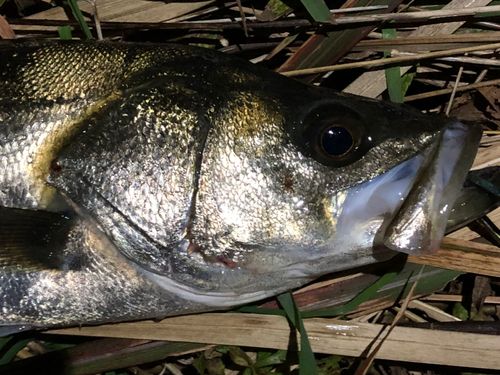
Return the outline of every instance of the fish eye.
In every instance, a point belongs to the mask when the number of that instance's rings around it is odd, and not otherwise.
[[[337,157],[342,156],[346,154],[352,149],[354,145],[354,141],[353,136],[349,130],[345,127],[337,125],[334,125],[327,128],[322,132],[320,141],[322,149],[326,154],[333,157]]]
[[[364,125],[366,120],[363,116],[348,109],[338,106],[322,106],[315,109],[308,114],[303,121],[303,143],[305,153],[324,165],[337,168],[351,164],[362,157],[369,147],[366,140],[366,130]]]

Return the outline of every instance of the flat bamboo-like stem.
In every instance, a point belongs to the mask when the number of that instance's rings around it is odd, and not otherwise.
[[[404,101],[406,102],[423,99],[442,95],[449,94],[454,90],[451,88],[449,89],[444,89],[432,91],[420,94],[405,96]],[[500,79],[495,79],[497,80],[485,81],[468,85],[459,86],[456,90],[457,92],[470,90],[500,84]]]
[[[496,165],[500,164],[500,144],[496,144],[486,148],[480,148],[476,156],[475,160],[471,169],[474,170],[485,168]],[[494,82],[492,81],[487,81],[483,83],[490,82]],[[500,85],[500,82],[496,83]]]
[[[464,70],[464,66],[462,64],[460,67],[452,90],[445,113],[446,116],[449,116],[454,100],[458,86],[459,86],[462,75]]]
[[[375,98],[379,96],[386,88],[385,71],[373,71],[371,72],[366,72],[359,77],[346,88],[343,92]],[[410,33],[409,37],[427,37],[435,35],[447,35],[452,34],[464,24],[462,20],[457,22],[452,22],[433,24],[420,26],[414,31]],[[482,7],[489,4],[492,0],[452,0],[445,5],[443,9],[461,9],[471,7]],[[400,67],[401,75],[405,74],[411,67]]]
[[[370,6],[352,7],[348,8],[332,9],[331,8],[330,13],[335,14],[342,14],[359,12],[366,11],[381,10],[386,9],[389,7],[386,5],[376,5],[374,6]]]
[[[479,65],[490,66],[488,67],[500,66],[500,60],[495,60],[491,59],[481,58],[467,56],[459,57],[461,56],[456,56],[454,57],[445,57],[437,59],[437,60],[441,61],[454,62],[465,63],[463,64]]]
[[[56,330],[48,331],[52,334],[117,337],[143,339],[164,340],[244,346],[277,349],[289,349],[290,325],[284,317],[252,314],[219,314],[216,313],[169,318],[157,323],[149,321]],[[395,327],[377,354],[377,358],[410,362],[492,369],[500,369],[498,354],[500,347],[500,340],[494,336],[480,334],[437,331],[415,328]],[[304,323],[313,351],[317,353],[344,355],[358,357],[367,355],[379,342],[381,334],[389,327],[377,324],[353,323],[331,319],[315,319],[305,319]]]
[[[424,312],[431,318],[441,322],[461,321],[460,319],[450,314],[449,314],[438,308],[416,299],[409,302],[409,308],[416,309],[420,310]]]
[[[333,19],[332,23],[338,25],[362,24],[389,21],[393,21],[409,23],[412,22],[419,22],[431,20],[446,19],[458,17],[475,16],[484,13],[500,12],[500,6],[490,6],[488,7],[472,7],[460,9],[444,9],[433,11],[412,12],[379,14],[359,16],[337,18]]]
[[[398,46],[411,46],[417,44],[426,44],[431,45],[435,44],[456,43],[481,43],[483,44],[487,42],[494,43],[500,41],[500,32],[496,31],[491,32],[478,33],[470,34],[436,35],[421,37],[423,36],[388,39],[364,40],[359,42],[354,49],[361,49],[366,50],[375,47],[389,47],[397,49]]]
[[[223,20],[190,21],[184,22],[135,22],[101,21],[100,25],[103,30],[113,30],[160,29],[164,30],[193,29],[243,29],[242,25],[231,20],[229,21]],[[76,22],[71,20],[49,19],[16,18],[18,19],[8,19],[9,23],[17,30],[50,30],[62,26],[77,26]],[[270,28],[293,28],[303,26],[312,26],[308,20],[298,19],[291,20],[284,20],[265,22],[248,22],[248,27],[254,29],[259,28],[263,29]],[[235,21],[239,19],[235,17]]]
[[[460,295],[438,294],[434,294],[420,298],[425,301],[436,302],[462,302],[464,298]],[[485,304],[500,304],[500,297],[491,296],[486,298],[484,301]]]
[[[434,254],[415,256],[408,256],[409,262],[465,272],[469,272],[489,276],[500,277],[500,248],[494,246],[452,238],[444,238],[441,248]]]
[[[402,56],[366,61],[328,66],[283,72],[281,74],[288,76],[297,76],[322,73],[341,70],[359,68],[366,68],[383,67],[388,65],[405,64],[405,63],[412,64],[419,60],[449,56],[479,51],[494,50],[500,48],[500,43],[494,43],[480,46],[476,46],[425,53],[408,56]]]

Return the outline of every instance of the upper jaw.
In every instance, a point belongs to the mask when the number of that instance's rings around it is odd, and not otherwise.
[[[481,136],[481,127],[475,124],[471,125],[456,121],[449,124],[441,133],[439,137],[432,147],[428,162],[423,164],[418,173],[415,181],[403,203],[383,234],[382,239],[383,244],[390,249],[413,255],[433,253],[437,251],[445,231],[448,218],[452,208],[474,159]]]

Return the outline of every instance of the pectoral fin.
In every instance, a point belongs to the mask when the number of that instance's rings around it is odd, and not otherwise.
[[[52,269],[62,269],[63,252],[73,220],[65,215],[46,211],[39,211],[0,207],[0,268],[12,270],[34,271]]]

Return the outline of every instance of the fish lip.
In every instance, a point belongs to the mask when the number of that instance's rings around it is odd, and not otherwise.
[[[468,172],[472,165],[481,138],[482,130],[479,124],[454,121],[446,126],[432,146],[431,154],[420,168],[409,192],[399,209],[395,212],[389,225],[385,227],[385,230],[377,235],[383,245],[392,250],[413,255],[431,254],[437,251],[444,235],[447,221],[454,203],[459,194]]]

